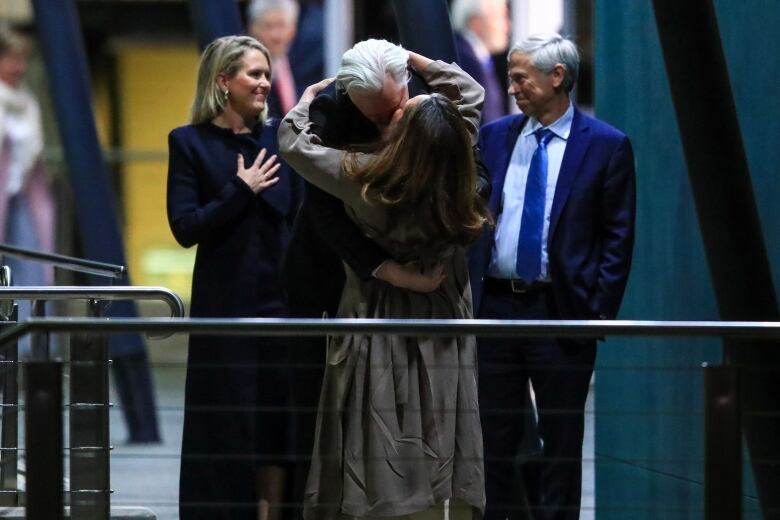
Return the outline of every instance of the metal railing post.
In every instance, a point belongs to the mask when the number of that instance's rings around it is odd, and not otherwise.
[[[736,520],[741,518],[742,486],[742,444],[740,390],[740,368],[732,365],[720,366],[704,366],[705,401],[704,406],[705,469],[704,480],[705,520]]]
[[[18,407],[19,403],[18,394],[18,341],[16,340],[4,346],[1,354],[2,364],[0,371],[2,375],[2,424],[0,434],[0,489],[0,506],[11,507],[18,505],[18,482],[17,478],[18,466]],[[3,321],[7,324],[18,321],[18,307],[14,305],[10,315]]]
[[[49,349],[48,332],[38,332],[31,335],[31,355],[33,360],[41,361],[49,359],[50,351]],[[46,317],[45,300],[32,300],[31,304],[30,317]]]
[[[110,520],[110,457],[109,434],[109,361],[106,334],[72,334],[71,339],[70,404],[70,455],[71,509],[73,519]],[[88,300],[88,317],[99,317],[103,308],[98,300]]]
[[[25,362],[24,368],[26,385],[25,402],[25,439],[27,470],[26,499],[26,520],[62,520],[64,515],[63,480],[63,431],[62,402],[62,363],[50,361]]]

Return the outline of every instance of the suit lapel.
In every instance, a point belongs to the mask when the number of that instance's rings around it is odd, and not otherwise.
[[[497,175],[492,176],[492,188],[489,206],[495,216],[499,215],[499,207],[509,163],[518,137],[527,119],[524,115],[519,115],[511,121],[507,128],[503,147],[499,149],[499,154],[494,164],[495,168],[490,170]]]
[[[550,218],[550,226],[548,236],[548,244],[551,243],[556,227],[569,196],[573,184],[580,170],[586,152],[590,143],[590,124],[583,117],[579,110],[575,108],[569,137],[562,161],[556,186]]]

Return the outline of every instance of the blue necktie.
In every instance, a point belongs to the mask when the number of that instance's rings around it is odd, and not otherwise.
[[[538,145],[532,157],[527,178],[518,244],[516,271],[520,278],[530,283],[538,279],[541,273],[542,234],[543,230],[548,164],[547,145],[554,135],[549,129],[540,129],[534,132]]]

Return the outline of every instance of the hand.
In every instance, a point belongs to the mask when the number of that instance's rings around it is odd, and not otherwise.
[[[332,77],[323,79],[319,82],[309,86],[305,89],[300,99],[300,102],[310,102],[323,90],[335,80],[335,77]]]
[[[249,168],[245,168],[243,156],[238,153],[238,167],[237,176],[249,186],[253,193],[257,194],[278,182],[279,178],[275,175],[281,165],[280,163],[274,164],[278,158],[275,154],[263,162],[267,151],[264,147],[259,153],[256,159]]]
[[[412,68],[419,71],[424,69],[434,61],[426,57],[415,52],[409,51],[408,65]]]
[[[418,263],[410,263],[403,265],[399,264],[393,260],[386,260],[376,272],[376,278],[384,281],[396,287],[422,293],[429,293],[437,290],[446,277],[444,273],[444,268],[442,264],[437,264],[433,269],[426,273],[421,271]]]

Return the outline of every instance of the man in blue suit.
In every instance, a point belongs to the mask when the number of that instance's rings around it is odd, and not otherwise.
[[[579,111],[569,100],[580,63],[576,45],[556,34],[535,35],[509,49],[509,91],[524,114],[505,117],[483,127],[480,138],[484,161],[491,175],[492,193],[489,203],[497,224],[474,248],[471,263],[472,286],[477,316],[487,319],[613,319],[617,314],[629,272],[633,246],[635,210],[634,162],[630,142],[622,132]],[[514,460],[523,431],[523,414],[532,412],[519,409],[529,379],[535,394],[542,451],[534,466],[538,489],[529,496],[535,519],[578,519],[581,493],[581,466],[585,403],[596,355],[596,339],[502,338],[479,338],[480,402],[485,442],[487,519],[519,518],[521,512],[514,500]]]

